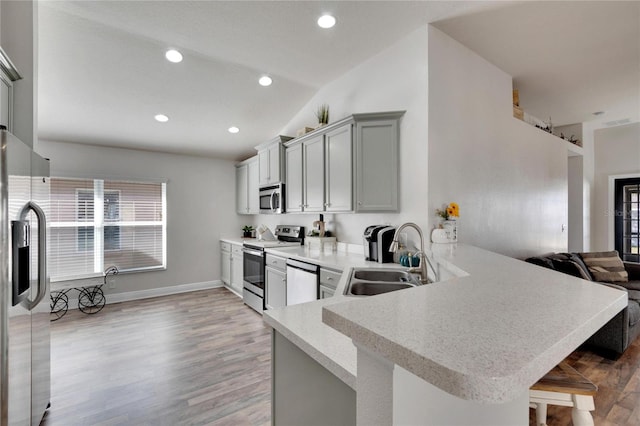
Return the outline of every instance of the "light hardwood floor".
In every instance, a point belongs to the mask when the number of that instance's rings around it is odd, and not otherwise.
[[[52,404],[41,426],[111,425],[257,425],[270,423],[270,330],[259,315],[244,305],[240,299],[225,289],[220,288],[151,299],[108,305],[97,315],[86,315],[74,310],[58,321],[52,323]],[[612,361],[586,349],[578,349],[568,359],[569,363],[599,387],[595,402],[594,420],[597,426],[640,426],[640,338],[619,359]],[[571,425],[569,408],[549,406],[548,426]],[[536,425],[532,409],[529,425]]]
[[[163,297],[108,305],[98,314],[86,315],[76,310],[69,311],[66,316],[51,324],[52,406],[40,426],[113,425],[256,425],[270,423],[270,329],[262,322],[262,317],[244,305],[240,299],[225,289],[221,288]]]

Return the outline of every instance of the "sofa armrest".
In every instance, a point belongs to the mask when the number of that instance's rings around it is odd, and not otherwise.
[[[623,262],[626,271],[627,271],[629,278],[630,281],[640,281],[640,263],[628,262]]]
[[[623,286],[610,283],[602,282],[595,282],[602,285],[603,285],[619,290],[623,291],[627,291],[628,290],[624,287]]]

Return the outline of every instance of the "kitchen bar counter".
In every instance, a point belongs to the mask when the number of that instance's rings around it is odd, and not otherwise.
[[[344,271],[333,297],[312,302],[289,306],[278,309],[264,311],[264,321],[350,387],[355,390],[356,382],[356,348],[350,338],[323,323],[322,318],[322,307],[352,299],[343,295],[352,267],[366,267],[403,268],[398,264],[381,264],[376,262],[364,261],[364,254],[344,251],[327,251],[309,250],[303,246],[298,247],[266,248],[266,252],[274,255],[316,264],[322,267]]]
[[[520,397],[530,386],[562,360],[627,305],[626,293],[593,282],[589,282],[467,245],[434,245],[433,257],[437,262],[457,267],[468,274],[446,281],[367,298],[349,299],[322,307],[324,322],[352,339],[356,345],[406,370],[447,393],[463,399],[488,403],[505,403]]]

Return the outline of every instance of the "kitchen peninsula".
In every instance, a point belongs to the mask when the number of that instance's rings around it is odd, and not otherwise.
[[[450,280],[367,298],[341,297],[349,275],[349,268],[345,269],[334,298],[265,312],[264,320],[274,328],[274,366],[278,358],[276,340],[289,342],[355,392],[357,424],[528,424],[528,388],[626,306],[626,294],[605,286],[571,277],[467,245],[432,245],[429,255],[438,266],[454,272]],[[277,376],[286,365],[274,371],[274,382]],[[274,422],[279,420],[274,405]]]

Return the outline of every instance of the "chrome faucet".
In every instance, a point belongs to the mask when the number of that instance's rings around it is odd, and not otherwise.
[[[414,223],[409,222],[403,224],[395,231],[392,242],[389,249],[390,252],[397,252],[399,247],[398,238],[401,231],[407,227],[412,227],[418,232],[420,239],[420,251],[415,254],[419,256],[420,262],[419,267],[409,269],[409,273],[416,273],[420,275],[422,284],[426,284],[429,282],[427,265],[430,267],[434,274],[434,280],[438,282],[438,275],[432,264],[431,264],[426,255],[424,249],[424,239],[422,231],[420,227]]]

